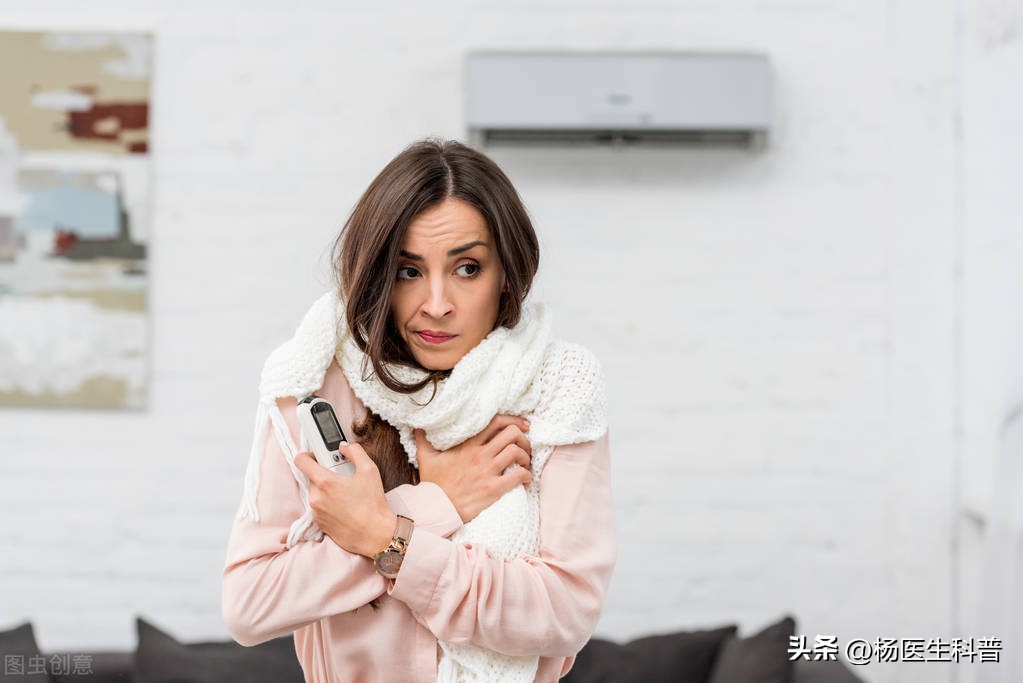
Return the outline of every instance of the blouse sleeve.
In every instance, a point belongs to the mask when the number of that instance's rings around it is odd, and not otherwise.
[[[260,521],[235,518],[230,534],[222,578],[222,617],[231,636],[242,645],[251,646],[291,632],[311,622],[363,606],[386,591],[387,580],[377,573],[370,559],[343,549],[326,536],[319,542],[307,541],[285,548],[291,523],[304,513],[297,483],[275,438],[268,432],[260,466],[260,483],[257,499]],[[439,538],[450,536],[462,523],[452,503],[435,483],[398,486],[385,494],[393,510],[411,516],[421,528]],[[294,399],[278,403],[296,442],[299,432]]]
[[[609,439],[607,430],[595,441],[555,447],[543,471],[540,492],[540,555],[507,560],[488,557],[485,547],[455,542],[416,524],[397,578],[388,582],[388,594],[406,603],[417,617],[440,641],[468,642],[511,655],[570,656],[576,654],[590,638],[598,620],[617,555],[609,465]]]

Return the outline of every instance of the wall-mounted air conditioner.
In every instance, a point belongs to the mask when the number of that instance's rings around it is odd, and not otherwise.
[[[634,143],[716,145],[760,147],[766,142],[772,111],[770,66],[766,55],[665,52],[578,53],[566,52],[474,52],[467,55],[467,120],[471,142],[480,146],[508,143]]]

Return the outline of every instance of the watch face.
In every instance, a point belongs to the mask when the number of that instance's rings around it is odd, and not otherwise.
[[[394,578],[398,571],[402,563],[403,555],[395,551],[388,550],[376,558],[375,562],[377,567],[380,572],[389,578]]]

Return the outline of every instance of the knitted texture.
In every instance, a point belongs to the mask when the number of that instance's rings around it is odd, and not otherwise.
[[[414,429],[422,428],[427,440],[437,449],[446,450],[481,432],[497,412],[529,418],[532,478],[528,489],[518,485],[457,530],[450,539],[485,547],[489,556],[506,560],[539,555],[539,497],[543,468],[556,446],[597,440],[607,429],[607,401],[602,370],[597,358],[582,345],[551,339],[551,324],[545,304],[527,303],[515,328],[498,327],[459,360],[448,377],[438,382],[435,395],[431,384],[410,395],[389,390],[377,378],[368,357],[359,350],[346,325],[343,304],[332,291],[320,296],[304,317],[292,338],[269,354],[262,373],[253,444],[245,481],[245,493],[237,515],[259,521],[255,503],[259,482],[259,465],[267,419],[298,484],[305,511],[291,526],[286,547],[302,541],[323,539],[308,504],[308,479],[294,465],[294,456],[307,447],[304,433],[302,449],[294,444],[275,399],[306,396],[320,388],[327,369],[336,360],[358,399],[397,430],[410,464],[417,465]],[[442,654],[438,666],[438,681],[533,681],[539,657],[506,655],[470,643],[440,643]],[[390,370],[401,382],[414,383],[427,375],[421,370],[397,365]]]

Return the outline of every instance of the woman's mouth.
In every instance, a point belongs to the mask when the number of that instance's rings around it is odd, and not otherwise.
[[[443,343],[453,338],[457,335],[446,334],[432,331],[418,331],[417,333],[425,342],[432,344],[438,344]]]

